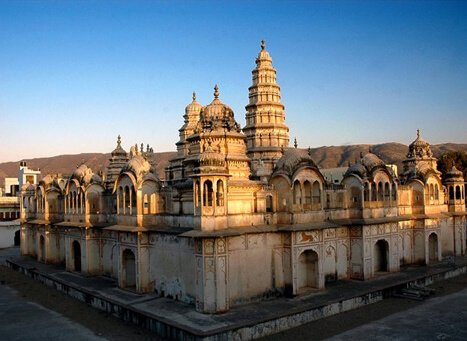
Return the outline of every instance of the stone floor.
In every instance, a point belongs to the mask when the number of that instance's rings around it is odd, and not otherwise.
[[[228,330],[238,329],[287,316],[308,311],[315,308],[323,307],[342,300],[360,296],[368,293],[380,291],[399,286],[411,281],[451,270],[453,267],[445,262],[426,267],[408,267],[397,273],[388,274],[369,281],[341,281],[328,285],[325,290],[307,295],[290,298],[281,298],[235,307],[226,313],[215,315],[202,314],[195,311],[194,307],[183,303],[149,294],[140,295],[126,290],[119,289],[115,280],[100,276],[94,277],[86,277],[79,274],[68,272],[59,267],[40,263],[31,258],[10,256],[9,261],[27,269],[31,269],[58,282],[84,291],[96,297],[105,298],[121,306],[128,307],[133,310],[196,335],[208,336]],[[467,265],[467,258],[458,257],[455,264],[460,267]]]

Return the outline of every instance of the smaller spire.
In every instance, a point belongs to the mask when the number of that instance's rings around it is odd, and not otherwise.
[[[140,151],[143,152],[144,150],[144,143],[141,143]]]
[[[218,91],[219,89],[217,84],[215,84],[214,91],[214,98],[217,99],[218,99],[219,95],[219,91]]]
[[[417,129],[417,139],[420,139],[420,129]]]
[[[119,133],[117,140],[117,147],[121,147],[121,137]]]
[[[193,91],[192,98],[193,102],[196,101],[196,93],[197,92]]]
[[[297,140],[295,136],[294,141],[294,147],[297,148],[298,146]]]
[[[264,39],[262,40],[261,41],[261,50],[265,50],[265,48],[266,44]]]

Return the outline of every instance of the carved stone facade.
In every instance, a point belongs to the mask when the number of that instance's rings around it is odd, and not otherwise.
[[[177,154],[167,167],[165,180],[161,180],[155,172],[154,154],[149,146],[132,146],[129,153],[122,149],[120,136],[106,172],[98,175],[83,163],[66,179],[47,174],[37,185],[24,185],[21,195],[21,252],[45,263],[63,264],[67,270],[92,275],[106,275],[116,279],[120,287],[139,292],[151,292],[191,304],[198,310],[207,313],[225,312],[233,306],[281,295],[298,295],[325,288],[328,282],[349,279],[366,280],[396,271],[409,264],[431,264],[449,255],[465,255],[465,200],[462,174],[453,169],[443,185],[429,144],[418,137],[410,146],[401,179],[376,155],[369,153],[347,169],[340,183],[328,182],[307,151],[288,147],[289,137],[272,60],[263,43],[253,71],[253,84],[250,88],[245,127],[241,130],[231,108],[220,100],[219,89],[215,87],[213,101],[204,107],[194,99],[186,108],[177,146]]]

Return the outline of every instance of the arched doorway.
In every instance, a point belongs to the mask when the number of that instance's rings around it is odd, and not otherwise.
[[[385,240],[379,240],[375,243],[374,250],[374,272],[388,272],[389,270],[389,246],[387,241]]]
[[[438,261],[438,238],[436,233],[431,233],[429,236],[428,245],[429,257],[429,263],[433,263],[437,261]]]
[[[40,250],[39,261],[45,261],[45,239],[43,235],[41,235],[39,241],[39,248]]]
[[[319,288],[319,274],[318,255],[315,251],[311,250],[306,250],[300,254],[298,261],[298,283],[298,290],[309,288]]]
[[[14,235],[14,246],[20,246],[20,230],[17,230]]]
[[[135,255],[131,250],[127,249],[125,249],[122,255],[123,275],[123,287],[127,288],[136,287],[136,270]]]
[[[80,245],[78,241],[73,241],[72,246],[74,267],[74,271],[79,272],[81,272],[81,250]]]

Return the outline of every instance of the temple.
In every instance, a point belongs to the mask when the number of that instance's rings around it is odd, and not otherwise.
[[[407,265],[436,263],[448,256],[466,254],[464,177],[455,167],[447,174],[443,183],[429,143],[422,139],[420,132],[409,148],[402,173],[398,175],[375,154],[368,152],[346,170],[339,181],[327,180],[307,150],[289,146],[290,139],[275,68],[263,40],[252,74],[252,84],[249,88],[245,127],[241,128],[231,108],[221,100],[222,91],[215,85],[212,102],[204,106],[197,102],[195,93],[186,108],[176,144],[177,153],[166,169],[163,180],[155,171],[156,159],[152,147],[133,145],[128,152],[123,149],[120,135],[105,173],[97,174],[85,164],[79,165],[68,179],[48,174],[36,185],[28,184],[21,187],[21,253],[46,263],[61,264],[68,270],[90,276],[107,276],[115,279],[120,287],[140,293],[153,293],[193,305],[197,311],[208,313],[224,312],[235,306],[278,296],[295,296],[326,288],[327,283],[348,279],[367,280],[396,271]]]

